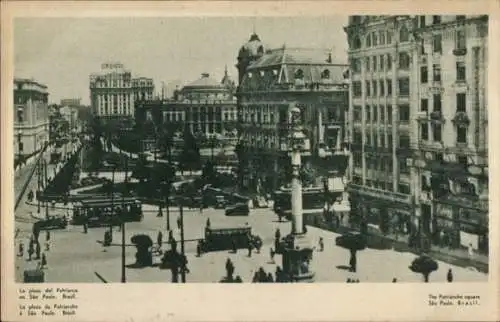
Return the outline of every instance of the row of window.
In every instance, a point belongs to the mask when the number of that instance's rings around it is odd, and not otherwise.
[[[462,93],[456,93],[456,113],[461,112],[465,113],[467,111],[466,106],[467,108],[467,100],[466,93],[460,92]],[[442,101],[441,94],[434,94],[433,97],[433,107],[432,112],[442,112]],[[420,111],[429,113],[429,100],[426,98],[422,99],[421,98],[420,107]]]
[[[379,79],[381,80],[364,81],[366,97],[388,97],[392,96],[393,92],[392,84],[392,80],[388,79]],[[397,95],[400,96],[405,97],[410,95],[410,80],[408,77],[398,78],[397,89]],[[362,96],[362,81],[353,81],[352,84],[353,93],[353,97],[358,98]]]
[[[393,43],[393,35],[391,31],[381,30],[383,31],[377,31],[369,33],[365,37],[365,47],[369,48],[372,47],[387,45]],[[404,43],[410,41],[410,32],[406,26],[402,26],[399,31],[399,42]],[[355,50],[361,48],[362,44],[361,37],[357,35],[353,37],[351,48]]]
[[[393,57],[391,54],[384,54],[380,55],[364,57],[364,62],[366,72],[374,71],[372,72],[381,71],[389,71],[392,69]],[[397,65],[400,70],[406,70],[410,69],[411,59],[410,55],[406,52],[400,52],[398,55],[398,65]],[[354,74],[361,72],[361,68],[362,58],[351,58],[351,69]]]
[[[106,105],[103,109],[102,107],[99,109],[100,115],[111,115],[109,114],[118,115],[130,115],[132,114],[130,109],[127,107],[120,109],[118,107],[108,108]]]
[[[442,142],[442,124],[432,124],[429,127],[429,123],[420,123],[420,132],[419,139],[423,141],[431,141],[438,142]],[[456,143],[461,144],[467,144],[467,135],[468,131],[467,127],[459,126],[455,126],[456,133],[455,131],[456,138],[455,136]]]
[[[456,62],[456,81],[465,81],[466,79],[466,67],[464,62]],[[441,82],[441,66],[438,64],[433,64],[432,76],[432,80],[435,82]],[[426,66],[421,66],[420,69],[420,81],[423,85],[424,84],[428,83],[429,79],[428,71],[428,67]]]
[[[380,190],[393,191],[393,183],[389,181],[385,181],[374,179],[376,180],[373,180],[367,179],[365,185],[366,186],[372,188],[378,189]],[[398,193],[406,194],[410,194],[410,184],[400,183],[398,185]],[[353,176],[353,183],[358,185],[362,185],[362,178],[359,176]]]

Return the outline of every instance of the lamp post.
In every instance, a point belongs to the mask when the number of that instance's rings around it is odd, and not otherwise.
[[[300,282],[312,282],[314,278],[314,272],[310,269],[309,265],[312,258],[313,248],[304,231],[302,199],[302,184],[300,176],[301,162],[301,154],[307,147],[307,139],[303,132],[301,121],[301,109],[294,104],[291,104],[288,111],[290,132],[289,140],[291,161],[292,165],[292,225],[291,234],[286,237],[282,256],[283,262],[282,268],[291,281]]]
[[[180,231],[181,245],[181,258],[182,262],[181,277],[181,281],[182,283],[186,283],[186,268],[184,260],[185,258],[185,250],[184,229],[184,222],[183,207],[181,202],[180,207],[180,225],[181,233]]]

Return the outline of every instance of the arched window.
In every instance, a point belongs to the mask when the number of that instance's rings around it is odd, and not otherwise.
[[[378,44],[378,37],[376,32],[372,34],[372,40],[373,46],[377,46]]]
[[[263,54],[264,53],[264,49],[262,45],[260,46],[259,46],[257,51],[258,53],[259,54]]]
[[[371,36],[369,33],[366,37],[366,47],[371,47],[372,43],[371,42]]]
[[[355,35],[357,36],[354,36],[352,43],[352,48],[355,49],[360,49],[361,47],[361,41],[359,37],[359,36]]]
[[[400,29],[399,34],[399,41],[402,42],[408,42],[409,40],[409,32],[405,25]]]
[[[385,32],[383,31],[382,30],[379,34],[379,41],[380,45],[385,45]]]
[[[321,78],[324,79],[329,79],[330,77],[330,71],[327,69],[325,69],[321,74]]]
[[[297,69],[299,70],[296,70],[294,75],[295,79],[303,79],[304,77],[304,73],[301,69]]]
[[[399,54],[399,68],[402,69],[408,69],[410,65],[410,56],[408,55],[409,54],[404,52]]]

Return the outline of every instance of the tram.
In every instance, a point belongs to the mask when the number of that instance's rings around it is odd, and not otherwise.
[[[140,201],[131,197],[108,198],[101,198],[85,199],[75,203],[73,213],[72,224],[77,225],[87,224],[89,227],[93,227],[114,225],[118,225],[124,222],[134,222],[142,221],[143,217],[142,205]]]

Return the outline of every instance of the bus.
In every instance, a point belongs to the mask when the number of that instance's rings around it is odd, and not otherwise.
[[[86,224],[90,227],[92,227],[119,225],[123,222],[137,222],[142,221],[143,218],[142,205],[140,201],[132,197],[111,198],[107,197],[105,198],[101,198],[85,199],[75,203],[73,211],[72,225],[79,225]],[[125,208],[125,212],[121,210]]]

